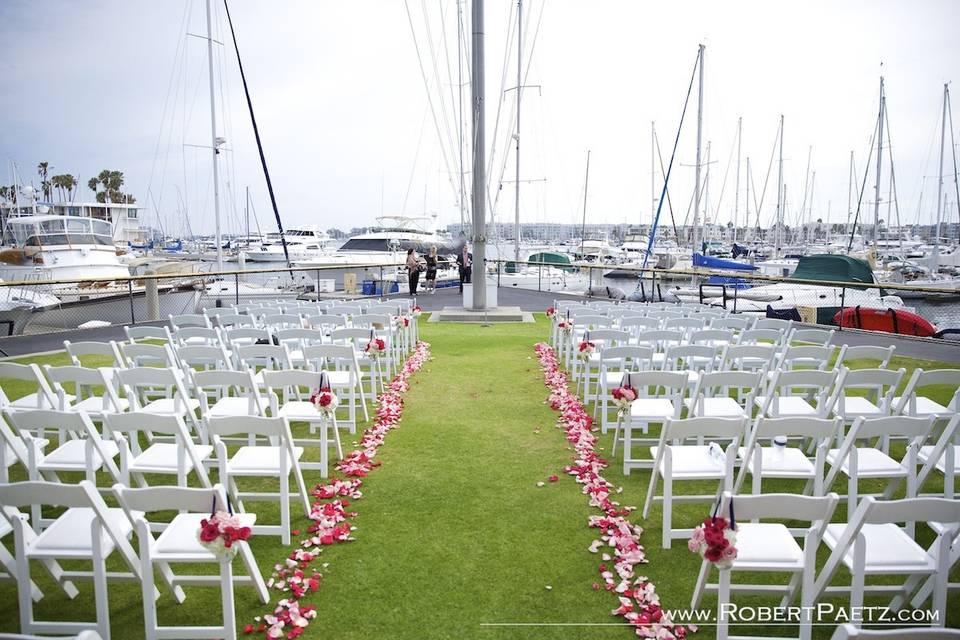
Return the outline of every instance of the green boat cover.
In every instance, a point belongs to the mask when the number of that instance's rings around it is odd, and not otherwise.
[[[557,252],[538,252],[530,255],[526,260],[531,263],[546,263],[568,271],[574,271],[575,267],[572,264],[569,256],[565,254]],[[508,263],[506,272],[510,273],[510,264]]]
[[[823,254],[800,257],[797,268],[788,279],[802,280],[859,283],[875,283],[873,272],[869,264],[864,260],[844,255]]]

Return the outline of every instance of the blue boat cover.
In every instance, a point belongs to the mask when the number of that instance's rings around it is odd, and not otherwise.
[[[694,267],[703,267],[717,269],[739,270],[750,271],[756,270],[758,268],[752,265],[703,255],[695,252],[692,257]]]

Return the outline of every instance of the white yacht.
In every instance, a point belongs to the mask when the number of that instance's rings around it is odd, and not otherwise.
[[[311,277],[321,280],[333,280],[338,289],[342,287],[345,273],[355,273],[358,282],[365,280],[383,280],[396,281],[399,273],[405,271],[403,266],[408,248],[413,248],[422,256],[428,252],[431,246],[437,246],[439,255],[445,265],[455,259],[458,247],[449,236],[424,228],[424,222],[433,219],[428,217],[414,217],[394,215],[376,218],[379,226],[368,232],[351,237],[337,251],[295,261],[294,267],[310,272]],[[389,267],[365,267],[365,265],[389,264]]]
[[[129,268],[122,262],[114,245],[112,226],[107,221],[86,217],[50,215],[22,215],[7,220],[4,236],[6,243],[0,251],[0,277],[9,280],[37,282],[7,295],[22,300],[32,296],[41,302],[27,321],[53,328],[72,329],[90,320],[101,320],[111,322],[129,322],[146,317],[144,283],[128,282]],[[162,317],[169,313],[191,313],[195,308],[199,295],[195,289],[196,278],[189,276],[161,282],[160,287],[160,311]],[[27,322],[21,322],[13,328],[21,333]],[[56,303],[40,295],[55,296]]]
[[[291,261],[307,260],[320,257],[331,250],[334,241],[325,231],[313,225],[287,229],[282,236],[286,243],[287,253]],[[259,247],[253,246],[245,250],[247,254],[247,259],[254,262],[284,262],[286,258],[283,245],[278,232],[267,235]]]

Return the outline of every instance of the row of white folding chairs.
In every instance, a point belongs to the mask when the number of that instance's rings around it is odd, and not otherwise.
[[[690,386],[695,385],[698,374],[715,370],[744,370],[769,372],[765,380],[772,378],[772,371],[797,369],[838,370],[850,362],[866,359],[876,361],[879,369],[888,367],[894,347],[825,347],[814,345],[791,345],[780,351],[772,344],[760,342],[742,343],[727,343],[728,336],[709,330],[695,334],[692,340],[685,341],[675,333],[649,332],[637,339],[615,330],[601,330],[591,334],[591,344],[595,345],[593,352],[584,352],[573,361],[573,377],[577,382],[577,390],[583,389],[583,396],[587,402],[606,403],[605,394],[618,379],[617,374],[631,370],[677,370],[682,368],[690,371]]]
[[[960,410],[960,370],[915,370],[900,396],[896,394],[906,370],[863,369],[851,370],[845,367],[840,370],[775,370],[768,379],[765,371],[713,371],[699,374],[692,386],[689,371],[646,371],[621,373],[621,384],[627,384],[637,392],[638,398],[630,405],[629,414],[617,421],[614,437],[614,454],[622,432],[624,472],[649,466],[649,460],[632,459],[632,446],[645,440],[634,438],[635,429],[647,435],[650,424],[662,424],[668,419],[680,419],[686,410],[688,416],[750,418],[755,414],[771,418],[837,418],[846,426],[859,417],[911,416],[941,420],[950,418]],[[956,391],[944,406],[923,393],[944,384],[951,384]],[[937,457],[937,461],[952,478],[955,466]],[[925,460],[930,455],[928,449],[917,452]]]
[[[269,593],[248,542],[233,542],[246,570],[246,575],[233,576],[233,555],[217,556],[199,543],[200,521],[215,512],[232,510],[223,485],[200,488],[172,487],[132,488],[118,484],[109,491],[120,506],[110,508],[99,491],[88,479],[72,484],[36,480],[0,485],[0,525],[14,534],[14,555],[10,557],[10,578],[16,581],[21,632],[25,634],[79,634],[78,639],[111,638],[108,580],[133,581],[141,585],[145,635],[148,640],[179,638],[237,638],[234,593],[234,584],[251,584],[264,604],[269,603]],[[221,596],[221,621],[217,626],[160,626],[155,602],[161,595],[155,586],[154,573],[158,572],[178,605],[187,598],[182,585],[219,585]],[[94,621],[38,620],[33,603],[44,597],[31,578],[31,561],[41,564],[71,600],[80,592],[72,581],[92,579],[94,587]],[[176,574],[170,565],[218,563],[219,574]],[[30,511],[38,511],[44,506],[68,508],[42,528],[26,514]],[[93,565],[90,571],[63,569],[58,560],[88,561]],[[117,551],[127,571],[107,572],[107,560]],[[256,528],[256,514],[237,513],[241,525]],[[157,520],[155,513],[178,511],[170,521]],[[139,550],[130,543],[135,531]],[[125,638],[131,631],[127,629],[117,635]]]
[[[861,613],[867,595],[892,595],[888,611],[897,611],[909,604],[916,610],[929,602],[928,610],[933,616],[932,627],[944,627],[947,613],[948,572],[951,565],[950,547],[960,529],[960,501],[937,498],[910,498],[880,502],[867,496],[844,522],[831,523],[838,500],[838,495],[806,496],[791,494],[735,495],[725,492],[720,497],[717,514],[737,524],[736,555],[730,567],[718,570],[718,583],[708,582],[713,564],[703,559],[690,605],[697,610],[705,592],[717,592],[716,638],[726,640],[737,617],[730,615],[733,594],[781,594],[780,607],[799,604],[797,623],[801,640],[811,639],[813,626],[836,621],[816,621],[817,603],[826,595],[843,594],[849,597],[850,610]],[[899,523],[929,522],[935,536],[931,545],[921,546]],[[765,579],[764,584],[733,582],[737,573],[789,574],[789,581],[773,584]],[[867,584],[868,577],[903,575],[902,584]],[[945,637],[916,628],[909,634],[895,637]],[[817,563],[817,552],[822,543],[831,550],[825,562]],[[839,567],[846,567],[849,583],[836,584]],[[803,528],[790,530],[784,522],[804,522]],[[868,633],[854,633],[853,637],[885,637]],[[863,624],[863,617],[853,615],[855,628]]]
[[[741,492],[747,475],[751,476],[751,493],[761,494],[763,479],[804,481],[803,494],[819,496],[830,490],[841,476],[846,476],[848,512],[852,514],[862,497],[859,490],[859,480],[887,480],[882,498],[891,499],[903,481],[906,485],[906,497],[917,497],[922,486],[938,468],[932,459],[948,456],[960,422],[960,417],[953,416],[941,430],[933,417],[892,416],[875,418],[858,417],[846,433],[841,418],[770,418],[760,415],[756,420],[740,417],[696,417],[666,420],[656,445],[651,447],[653,467],[643,510],[644,519],[655,501],[663,504],[662,545],[668,549],[672,538],[688,537],[692,530],[672,528],[674,483],[678,481],[718,481],[717,491],[708,495],[683,495],[675,499],[685,502],[710,502],[722,491]],[[895,457],[888,448],[891,441],[905,445],[904,453]],[[927,446],[931,454],[924,462],[919,458],[918,450]],[[657,495],[657,484],[663,482],[662,497]],[[812,445],[813,458],[807,453]]]
[[[365,420],[369,418],[361,381],[362,373],[355,367],[339,370],[270,369],[254,374],[252,370],[228,371],[214,369],[207,371],[188,370],[186,376],[176,368],[142,367],[126,369],[91,369],[73,366],[59,367],[0,363],[0,378],[35,382],[39,391],[11,401],[0,388],[0,408],[11,413],[40,409],[85,413],[97,421],[132,412],[175,418],[189,425],[189,437],[198,445],[209,446],[211,440],[208,425],[210,419],[251,415],[282,417],[291,421],[308,423],[311,433],[320,435],[319,439],[300,439],[297,444],[316,446],[320,448],[320,462],[309,465],[327,475],[329,438],[331,432],[338,456],[343,456],[340,434],[341,426],[356,432],[357,406],[362,408]],[[338,421],[335,412],[329,418],[308,400],[315,390],[328,386],[345,399],[341,406],[347,407],[347,421]],[[17,457],[5,447],[0,471],[6,479],[6,470]],[[324,346],[311,349],[350,351],[349,347]],[[67,386],[72,384],[74,393],[67,393]],[[343,359],[352,358],[352,353],[345,353]]]
[[[209,444],[196,443],[180,417],[138,412],[105,415],[100,431],[88,415],[81,411],[34,410],[14,412],[3,411],[0,432],[5,445],[13,450],[17,462],[24,462],[29,480],[59,481],[58,473],[81,473],[88,481],[96,483],[98,472],[107,473],[109,485],[146,486],[146,474],[174,475],[177,486],[187,487],[191,473],[201,486],[211,487],[208,468],[215,468],[240,511],[244,511],[244,497],[258,501],[267,500],[280,503],[280,524],[274,525],[258,524],[256,532],[280,536],[284,544],[290,544],[290,501],[294,497],[303,507],[305,515],[309,515],[309,501],[303,477],[303,448],[293,439],[288,416],[241,415],[204,418],[204,431],[210,436]],[[277,493],[242,493],[236,480],[245,477],[277,478],[281,487]],[[36,510],[33,514],[33,526],[39,529],[47,523]],[[45,449],[56,434],[57,447],[48,453]],[[237,443],[239,447],[232,455],[226,447]],[[290,486],[291,477],[297,489],[291,495]]]

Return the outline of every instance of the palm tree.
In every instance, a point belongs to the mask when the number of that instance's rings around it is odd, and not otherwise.
[[[49,162],[45,161],[38,164],[37,169],[39,175],[41,179],[41,188],[45,199],[49,199],[51,194],[51,182],[47,179],[50,167]]]

